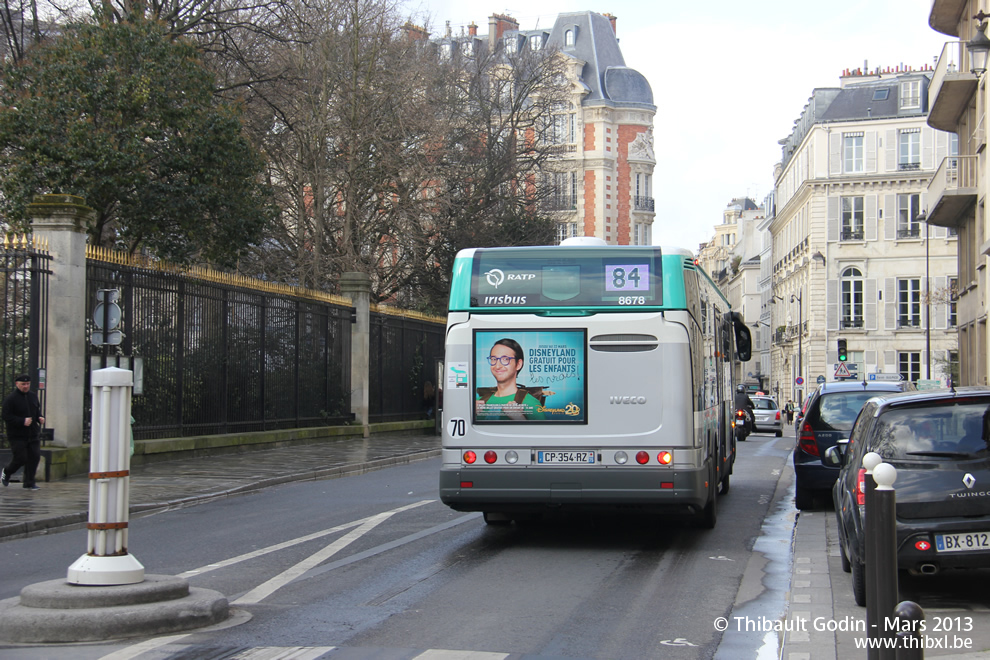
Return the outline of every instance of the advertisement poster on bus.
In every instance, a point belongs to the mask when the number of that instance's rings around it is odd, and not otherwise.
[[[582,329],[474,331],[475,423],[552,423],[587,424],[586,351],[586,331]]]

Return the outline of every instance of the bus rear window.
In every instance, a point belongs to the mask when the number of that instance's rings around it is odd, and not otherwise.
[[[600,306],[659,306],[662,302],[661,254],[659,248],[645,247],[600,249],[592,247],[478,249],[474,256],[471,287],[471,307],[577,307]]]

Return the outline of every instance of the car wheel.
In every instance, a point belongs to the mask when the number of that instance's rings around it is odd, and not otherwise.
[[[851,563],[851,568],[853,588],[854,598],[857,605],[865,607],[866,603],[865,566],[859,561]]]
[[[795,505],[798,510],[808,510],[814,508],[814,493],[812,490],[800,487],[797,487],[795,497]]]
[[[839,537],[840,561],[842,570],[847,573],[851,573],[851,564],[845,549],[845,545],[840,532]]]
[[[775,433],[775,437],[782,437],[782,431],[781,429],[777,429]]]

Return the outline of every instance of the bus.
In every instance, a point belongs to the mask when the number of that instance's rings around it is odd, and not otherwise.
[[[442,458],[439,481],[440,500],[457,511],[481,511],[487,524],[505,524],[557,511],[610,509],[665,515],[687,515],[709,529],[716,525],[718,495],[728,492],[737,449],[732,429],[734,360],[750,360],[751,333],[709,277],[686,249],[649,246],[607,246],[603,240],[584,238],[544,247],[473,248],[458,252],[453,268],[443,363]]]

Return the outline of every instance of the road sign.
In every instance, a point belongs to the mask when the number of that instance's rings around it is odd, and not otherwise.
[[[903,379],[900,374],[872,373],[868,375],[868,380],[873,381],[899,381]]]
[[[851,378],[852,376],[850,372],[845,363],[839,363],[834,375],[835,379],[842,379]]]
[[[826,382],[826,379],[824,375],[819,375],[816,380],[816,382],[820,384]]]

